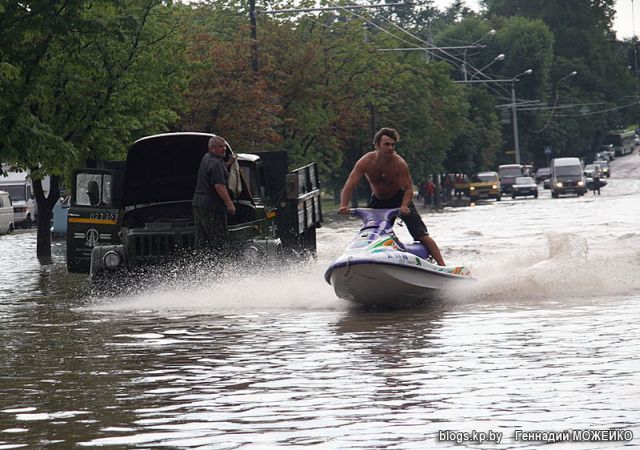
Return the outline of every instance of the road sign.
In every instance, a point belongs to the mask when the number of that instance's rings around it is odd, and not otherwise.
[[[549,155],[552,153],[552,149],[551,146],[545,146],[544,149],[544,153],[545,155]]]

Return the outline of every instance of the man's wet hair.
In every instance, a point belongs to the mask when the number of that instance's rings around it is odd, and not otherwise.
[[[395,129],[386,127],[385,128],[381,128],[375,135],[373,141],[374,146],[379,144],[381,140],[382,136],[386,136],[392,139],[396,142],[400,141],[400,136],[399,134]]]

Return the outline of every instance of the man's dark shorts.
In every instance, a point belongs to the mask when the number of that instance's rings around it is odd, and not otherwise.
[[[428,231],[426,226],[422,220],[413,202],[410,202],[409,207],[411,213],[407,216],[401,216],[409,231],[414,240],[419,240],[424,236],[428,236]],[[390,198],[385,200],[379,199],[372,194],[367,207],[376,209],[399,208],[402,203],[402,199],[404,195],[404,191],[399,191],[397,194]]]

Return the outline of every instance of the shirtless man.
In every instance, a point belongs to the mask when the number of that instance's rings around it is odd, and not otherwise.
[[[442,255],[436,243],[429,235],[425,225],[412,202],[413,194],[413,184],[408,166],[404,159],[396,153],[395,148],[396,143],[399,139],[399,135],[395,129],[389,128],[382,128],[376,134],[373,141],[375,149],[361,157],[356,163],[349,176],[342,190],[340,206],[338,212],[342,214],[348,214],[348,205],[354,190],[364,174],[368,181],[373,193],[367,207],[379,209],[386,208],[399,208],[404,221],[413,238],[423,244],[439,265],[445,265]]]

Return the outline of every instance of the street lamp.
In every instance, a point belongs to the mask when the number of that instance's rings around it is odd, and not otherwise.
[[[506,56],[505,55],[505,54],[500,53],[502,54],[497,55],[492,61],[480,69],[478,69],[476,73],[471,77],[471,81],[472,80],[479,74],[496,62],[504,60]]]
[[[566,79],[574,76],[577,75],[577,71],[574,70],[574,71],[563,77],[556,82],[556,87],[555,104],[557,105],[559,94],[558,88],[561,82]]]
[[[475,48],[481,41],[490,36],[492,36],[496,33],[496,29],[491,29],[491,30],[468,46],[471,48]],[[465,82],[466,80],[467,82],[467,71],[466,67],[467,65],[466,61],[467,53],[467,49],[465,49],[463,53],[463,63],[462,68]]]
[[[515,84],[521,76],[530,75],[533,71],[532,69],[528,69],[523,72],[516,75],[511,79],[511,86],[512,108],[512,114],[513,130],[514,138],[515,160],[516,164],[520,164],[520,156],[519,141],[518,130],[516,106],[515,88]]]

